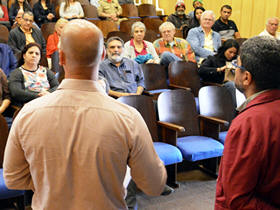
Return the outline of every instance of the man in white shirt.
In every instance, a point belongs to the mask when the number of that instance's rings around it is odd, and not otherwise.
[[[280,41],[280,32],[277,32],[279,25],[279,19],[276,17],[271,17],[270,19],[269,17],[266,23],[266,29],[258,35],[261,36],[269,36],[273,38],[279,39]]]

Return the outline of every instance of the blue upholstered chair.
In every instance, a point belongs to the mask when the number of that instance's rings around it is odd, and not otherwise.
[[[3,176],[3,168],[2,170],[4,152],[7,139],[8,135],[8,126],[6,121],[4,117],[0,114],[0,200],[5,199],[10,199],[16,201],[18,209],[20,209],[24,210],[24,191],[18,190],[10,190],[6,187]]]
[[[216,173],[217,162],[217,157],[222,156],[224,146],[220,142],[216,140],[218,135],[219,124],[223,124],[227,122],[214,118],[206,117],[199,115],[196,110],[195,100],[193,95],[190,91],[179,89],[177,90],[172,90],[168,92],[161,93],[158,99],[158,109],[159,117],[160,121],[172,123],[185,127],[185,131],[178,133],[177,144],[176,144],[182,153],[184,159],[188,161],[193,162],[201,161],[203,163],[202,164],[206,163],[204,169],[207,168],[214,176]],[[206,161],[202,161],[203,160],[208,160]]]
[[[151,97],[140,95],[135,96],[124,96],[117,99],[120,101],[135,108],[139,111],[146,123],[151,135],[154,142],[154,146],[157,153],[160,158],[164,163],[166,167],[168,175],[168,179],[167,181],[168,185],[175,187],[178,186],[176,182],[177,168],[176,163],[182,162],[183,159],[180,150],[176,146],[176,133],[181,131],[185,131],[183,127],[174,125],[167,123],[161,122],[157,122],[155,108]],[[160,132],[160,136],[159,134],[158,130]],[[161,138],[158,137],[161,136]]]
[[[220,86],[205,86],[200,89],[199,93],[200,109],[200,113],[205,116],[214,117],[227,121],[230,124],[233,119],[235,118],[236,114],[236,112],[234,104],[231,95],[228,90],[224,87]],[[219,134],[219,140],[224,144],[229,126],[221,126],[221,128]]]

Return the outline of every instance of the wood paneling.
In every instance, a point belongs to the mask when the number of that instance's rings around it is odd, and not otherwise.
[[[265,26],[266,19],[270,17],[280,17],[280,0],[271,0],[267,1],[261,0],[204,0],[204,8],[209,10],[213,10],[217,19],[220,15],[220,9],[222,5],[227,4],[231,5],[233,9],[233,13],[232,14],[231,19],[234,20],[238,27],[242,37],[251,37],[257,35],[264,30]],[[163,8],[166,14],[168,15],[173,13],[175,9],[176,0],[160,0],[159,3],[160,8]],[[185,0],[186,10],[188,12],[193,10],[192,4],[193,0]]]

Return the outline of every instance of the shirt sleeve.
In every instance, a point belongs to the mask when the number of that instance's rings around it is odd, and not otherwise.
[[[10,95],[10,93],[8,87],[7,79],[5,74],[0,68],[0,79],[2,87],[2,91],[3,95],[2,96],[2,100],[7,99],[11,100]]]
[[[137,186],[144,192],[149,195],[158,195],[162,192],[166,182],[166,172],[165,167],[163,163],[159,158],[155,151],[151,137],[147,127],[141,115],[138,112],[134,114],[133,119],[134,124],[132,130],[131,134],[130,155],[128,159],[128,164],[131,169],[131,175]]]
[[[137,69],[136,76],[137,87],[142,86],[144,88],[145,88],[144,81],[144,76],[143,71],[141,67],[141,65],[140,65],[134,61],[133,60],[135,68]]]
[[[7,143],[5,148],[3,168],[3,172],[5,183],[9,189],[19,189],[17,190],[25,189],[29,189],[33,190],[33,183],[32,181],[28,163],[25,158],[23,149],[22,148],[20,141],[20,123],[18,123],[18,121],[21,117],[19,112],[19,114],[15,120],[14,120],[12,128],[11,128]]]
[[[218,206],[223,206],[227,209],[274,209],[272,206],[263,200],[257,197],[256,192],[256,188],[260,178],[260,174],[262,173],[263,149],[263,143],[258,139],[263,139],[262,132],[253,132],[260,128],[253,126],[255,123],[253,118],[244,118],[238,121],[238,125],[234,124],[228,132],[225,143],[224,153],[220,167],[216,191],[216,209],[222,209]]]

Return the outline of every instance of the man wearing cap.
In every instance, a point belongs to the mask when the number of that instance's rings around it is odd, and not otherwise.
[[[203,1],[201,0],[194,0],[193,3],[193,7],[194,9],[198,7],[203,7]],[[189,17],[194,18],[194,11],[190,11],[188,14]]]
[[[175,6],[175,13],[170,15],[167,20],[168,21],[172,23],[173,23],[176,28],[176,29],[183,30],[183,31],[188,30],[188,29],[190,25],[191,18],[187,15],[185,13],[185,6],[184,2],[180,1],[178,1]]]

